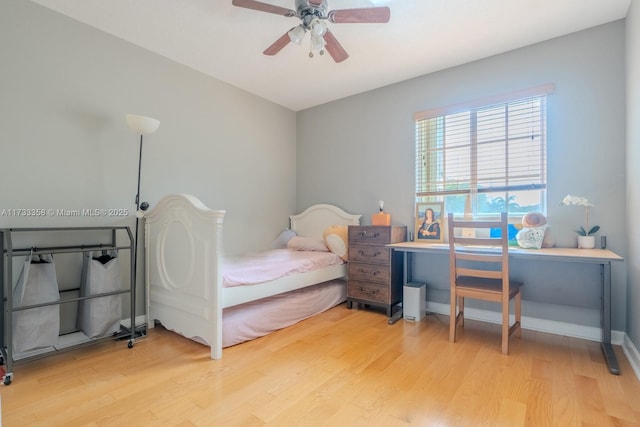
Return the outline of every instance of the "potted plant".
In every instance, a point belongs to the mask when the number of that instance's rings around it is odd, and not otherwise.
[[[577,196],[567,195],[563,199],[561,204],[565,206],[573,205],[582,206],[585,210],[585,227],[580,226],[578,230],[575,230],[578,235],[578,248],[591,249],[595,247],[595,233],[600,230],[600,226],[595,225],[589,228],[589,208],[595,206],[586,199],[587,198]]]

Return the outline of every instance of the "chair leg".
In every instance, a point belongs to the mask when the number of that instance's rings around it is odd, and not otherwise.
[[[460,325],[460,326],[464,327],[464,311],[465,301],[464,297],[458,297],[459,317],[458,321]]]
[[[505,303],[503,299],[502,308],[502,354],[508,355],[509,347],[509,328],[510,330],[509,321],[509,310],[510,302],[508,298]]]
[[[518,325],[516,330],[514,331],[514,335],[519,338],[521,338],[521,292],[518,292],[515,296],[515,320],[517,325]]]
[[[457,298],[455,294],[455,290],[452,288],[451,292],[450,305],[450,325],[449,342],[455,342],[456,337],[457,315]]]

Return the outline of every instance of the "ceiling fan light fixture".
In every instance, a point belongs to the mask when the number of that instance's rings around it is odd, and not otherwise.
[[[293,28],[287,33],[291,42],[296,44],[301,45],[303,39],[306,32],[305,28],[301,25],[298,26]]]
[[[301,21],[301,25],[293,28],[284,34],[262,52],[263,54],[271,56],[275,55],[291,42],[300,45],[307,30],[311,35],[309,56],[313,58],[313,51],[317,50],[321,55],[325,50],[337,64],[349,58],[348,54],[329,29],[328,23],[338,24],[349,23],[387,23],[390,19],[390,8],[386,6],[381,6],[328,10],[328,0],[294,0],[295,10],[255,0],[232,0],[234,6],[280,15],[287,17],[296,17]],[[392,0],[371,0],[387,2]]]
[[[323,21],[317,18],[314,18],[311,22],[309,26],[311,32],[313,36],[323,37],[326,33],[328,29],[327,24]]]

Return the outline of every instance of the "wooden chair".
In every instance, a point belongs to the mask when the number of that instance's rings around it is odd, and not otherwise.
[[[457,326],[464,326],[464,298],[469,298],[493,301],[501,304],[502,312],[502,354],[508,354],[509,335],[521,336],[521,288],[524,284],[510,279],[509,272],[507,214],[503,212],[499,221],[472,221],[464,219],[456,219],[449,212],[448,221],[450,256],[450,284],[451,294],[450,341],[455,343]],[[515,299],[515,323],[509,327],[509,311],[511,299]],[[490,228],[501,228],[501,237],[490,237]]]

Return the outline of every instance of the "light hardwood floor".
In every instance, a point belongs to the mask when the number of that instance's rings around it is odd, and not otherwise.
[[[384,314],[362,310],[349,310],[344,305],[258,340],[225,349],[221,361],[210,360],[208,348],[158,327],[129,350],[124,341],[110,342],[15,366],[13,384],[0,387],[3,427],[21,426],[419,426],[640,426],[640,384],[619,347],[615,348],[623,373],[618,377],[607,372],[598,343],[524,330],[522,339],[513,339],[509,356],[501,355],[499,326],[467,321],[457,343],[448,343],[448,316],[429,316],[420,323],[403,322],[388,326]]]

